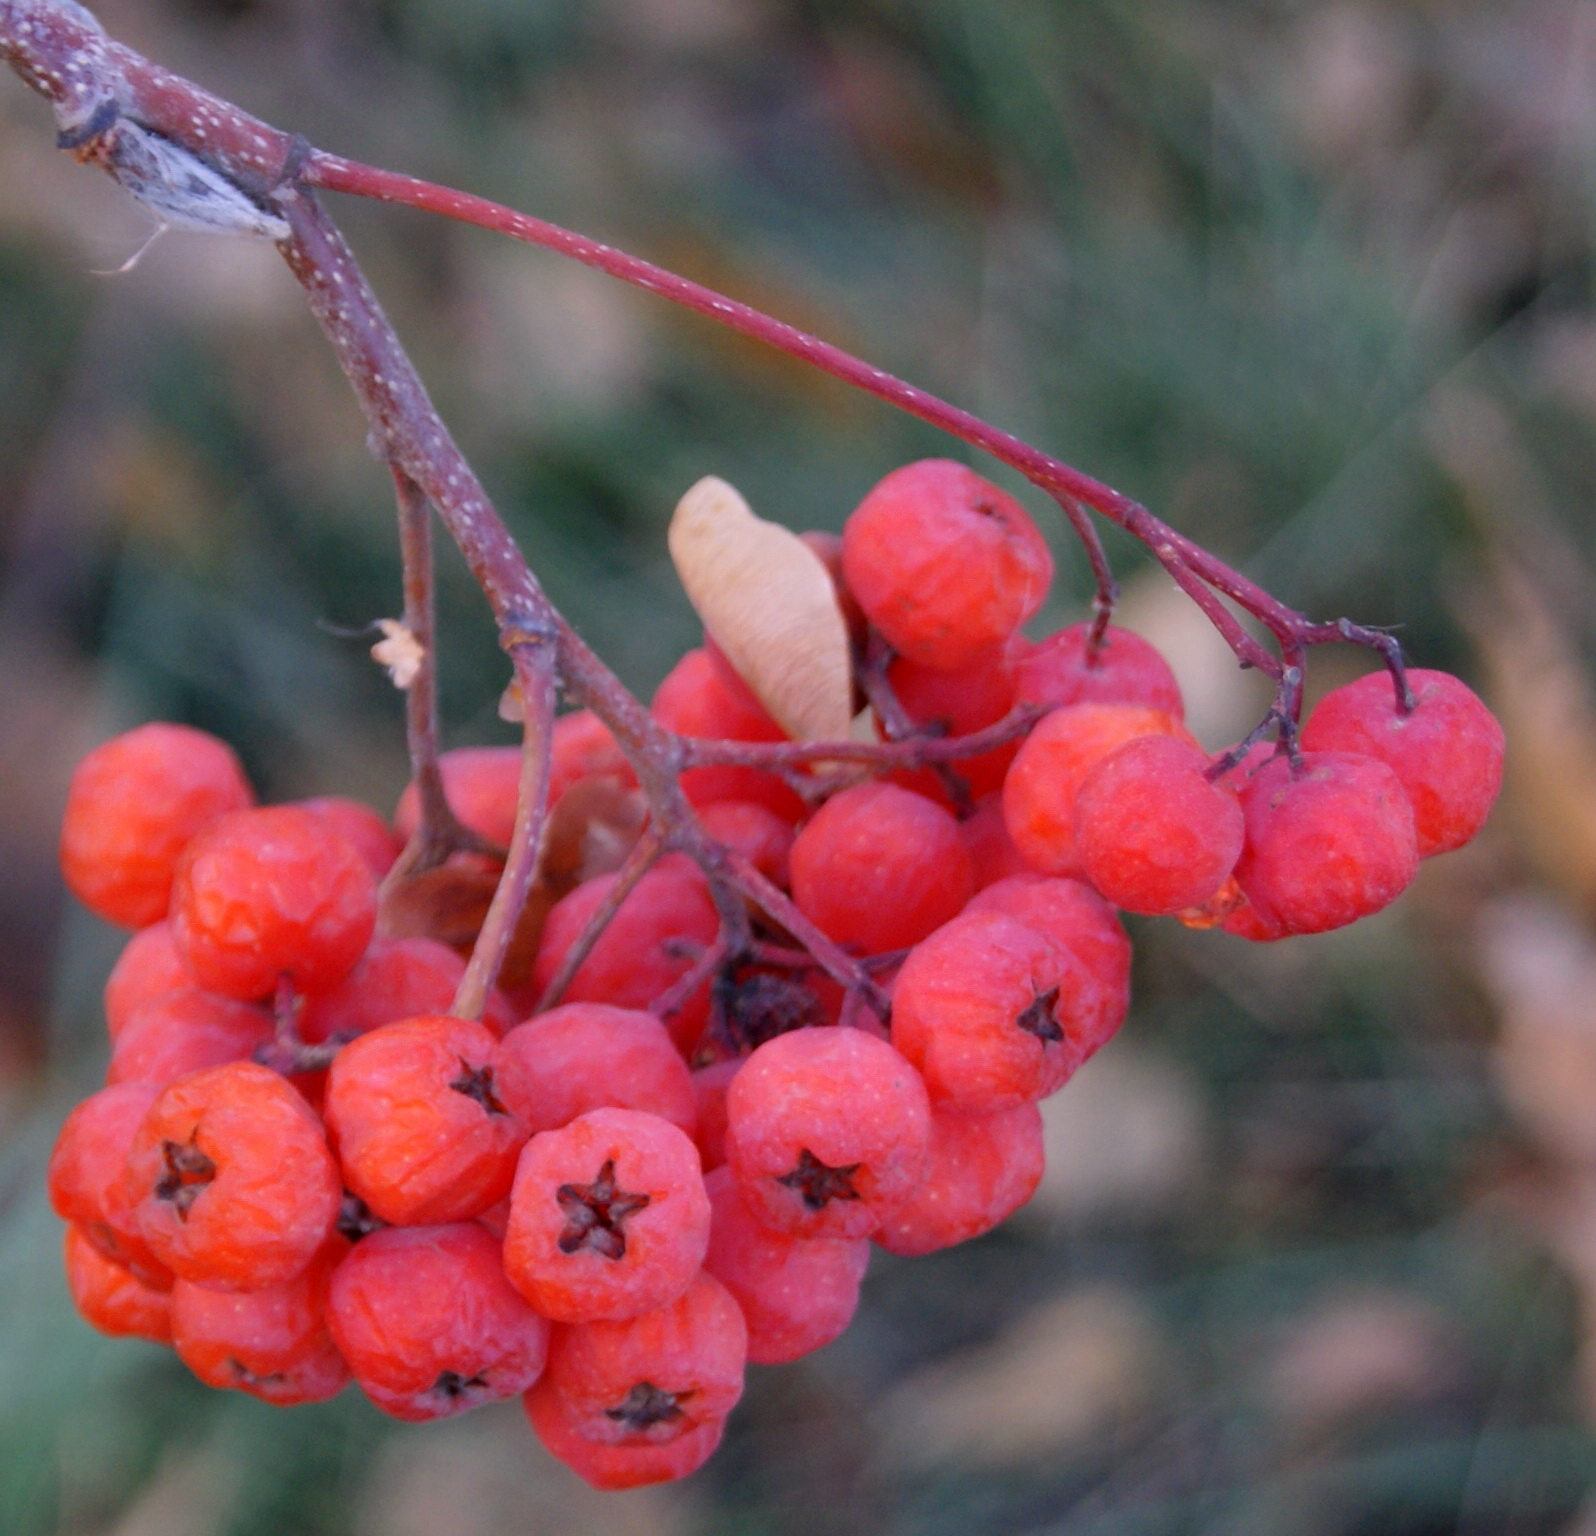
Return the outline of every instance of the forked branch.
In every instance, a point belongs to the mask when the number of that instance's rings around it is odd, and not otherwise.
[[[1399,649],[1392,636],[1347,622],[1313,623],[1121,493],[962,410],[819,339],[712,290],[594,240],[480,198],[321,152],[116,44],[75,0],[0,0],[0,56],[55,106],[61,148],[109,173],[165,224],[277,242],[355,391],[398,490],[406,576],[406,624],[423,645],[425,669],[407,703],[408,733],[421,807],[421,833],[411,857],[437,861],[464,842],[442,793],[437,765],[426,509],[430,503],[455,539],[491,606],[526,701],[524,762],[514,844],[458,999],[460,1012],[479,1013],[508,945],[535,871],[545,814],[555,686],[599,715],[631,762],[650,808],[650,846],[686,853],[703,867],[722,918],[721,946],[733,960],[749,950],[746,901],[799,943],[847,990],[849,1005],[886,1006],[867,970],[820,934],[780,891],[706,835],[679,785],[685,767],[730,762],[790,773],[814,762],[859,763],[875,769],[950,764],[1023,735],[1032,719],[1023,711],[962,742],[906,737],[886,742],[765,746],[688,741],[665,730],[556,612],[443,422],[346,243],[315,197],[315,187],[377,198],[479,225],[568,256],[763,341],[928,422],[1012,467],[1056,501],[1081,541],[1096,584],[1094,642],[1103,637],[1117,590],[1088,508],[1142,541],[1223,635],[1242,665],[1265,671],[1278,685],[1275,705],[1259,732],[1276,729],[1287,747],[1300,712],[1303,651],[1309,646],[1343,640],[1381,650],[1404,708],[1412,708]],[[1276,642],[1273,652],[1248,633],[1230,605],[1259,623]]]

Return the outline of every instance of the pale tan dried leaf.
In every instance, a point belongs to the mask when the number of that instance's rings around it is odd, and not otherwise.
[[[737,491],[719,478],[706,477],[691,487],[678,504],[669,531],[669,546],[679,577],[704,626],[770,714],[795,741],[847,739],[851,716],[851,677],[847,632],[831,579],[821,559],[790,530],[758,518]]]

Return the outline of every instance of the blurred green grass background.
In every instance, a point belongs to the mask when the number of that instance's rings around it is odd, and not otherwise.
[[[41,1172],[59,1118],[105,1067],[99,992],[117,940],[64,900],[52,853],[67,773],[94,740],[152,716],[195,722],[238,746],[264,794],[356,793],[387,809],[405,778],[398,702],[354,631],[399,607],[391,505],[348,393],[272,250],[169,235],[119,276],[148,227],[116,189],[55,153],[48,111],[14,80],[0,85],[0,1215],[0,1533],[156,1536],[563,1532],[1407,1536],[1596,1532],[1596,1199],[1596,736],[1589,719],[1595,402],[1596,4],[1579,0],[1444,6],[1391,0],[116,0],[97,9],[114,34],[323,147],[467,187],[646,254],[840,342],[1110,480],[1313,613],[1398,626],[1415,661],[1456,668],[1484,687],[1510,726],[1510,796],[1477,846],[1434,865],[1398,908],[1352,932],[1265,949],[1160,923],[1138,924],[1137,1004],[1123,1036],[1049,1109],[1050,1176],[1033,1210],[978,1244],[908,1264],[878,1256],[854,1330],[810,1362],[755,1373],[721,1455],[682,1488],[593,1496],[533,1445],[512,1404],[427,1430],[389,1426],[355,1396],[286,1414],[203,1390],[160,1352],[95,1336],[69,1312]],[[790,362],[549,256],[404,212],[335,204],[441,406],[555,599],[632,686],[647,693],[696,634],[662,540],[675,497],[710,472],[792,527],[835,527],[880,473],[959,446]],[[1248,728],[1259,694],[1125,540],[1112,538],[1132,622],[1169,649],[1210,746]],[[451,555],[440,595],[448,742],[509,740],[494,708],[506,675],[485,610]],[[1089,588],[1058,517],[1027,493],[1061,557],[1049,626],[1076,615]],[[1367,663],[1331,652],[1315,659],[1315,692]]]

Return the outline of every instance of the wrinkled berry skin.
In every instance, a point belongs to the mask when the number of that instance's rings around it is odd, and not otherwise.
[[[700,1468],[718,1448],[725,1431],[724,1417],[699,1423],[668,1443],[658,1444],[646,1439],[620,1444],[596,1441],[579,1434],[576,1410],[545,1379],[531,1389],[523,1399],[528,1420],[545,1449],[599,1491],[616,1491],[681,1479]]]
[[[733,1079],[727,1093],[726,1157],[751,1210],[770,1227],[799,1236],[845,1238],[867,1237],[879,1224],[881,1210],[908,1191],[923,1174],[930,1131],[930,1113],[925,1084],[906,1059],[883,1041],[860,1030],[828,1026],[782,1034],[756,1049]]]
[[[1010,638],[1040,607],[1052,579],[1053,561],[1044,541],[1024,508],[1012,497],[955,461],[932,459],[906,465],[881,480],[850,515],[844,527],[842,563],[846,584],[869,618],[898,653],[923,666],[949,670],[967,665]]]
[[[1419,856],[1425,858],[1463,846],[1480,830],[1500,789],[1505,743],[1502,728],[1485,704],[1462,681],[1444,672],[1413,668],[1406,673],[1416,708],[1405,714],[1398,708],[1392,680],[1383,670],[1332,691],[1320,702],[1303,728],[1302,745],[1307,752],[1334,751],[1366,755],[1384,762],[1397,776],[1412,803]]]
[[[567,1323],[625,1319],[667,1304],[682,1294],[701,1266],[709,1234],[710,1210],[696,1146],[682,1130],[659,1117],[630,1109],[603,1108],[578,1117],[563,1128],[542,1133],[528,1142],[517,1167],[505,1244],[505,1270],[514,1286],[545,1316]]]
[[[1133,704],[1085,703],[1054,710],[1040,721],[1021,747],[1003,787],[1003,811],[1006,828],[1016,850],[1033,870],[1046,875],[1078,877],[1083,874],[1075,841],[1075,802],[1082,785],[1094,767],[1123,744],[1149,734],[1171,734],[1190,740],[1177,718],[1163,711]]]
[[[303,1273],[288,1282],[243,1293],[218,1291],[179,1280],[173,1288],[171,1307],[172,1341],[180,1358],[200,1380],[217,1389],[238,1390],[282,1406],[323,1401],[336,1396],[350,1382],[350,1371],[328,1331],[326,1317],[327,1287],[334,1267],[351,1246],[335,1232]]]
[[[501,1096],[532,1134],[559,1128],[591,1110],[608,1107],[633,1109],[660,1116],[691,1136],[696,1128],[696,1107],[691,1074],[659,1018],[648,1012],[598,1003],[571,1003],[545,1011],[508,1032],[497,1052]]]
[[[365,858],[314,811],[300,806],[275,806],[235,812],[212,823],[186,847],[173,884],[171,918],[174,943],[185,965],[205,989],[245,1001],[268,997],[285,974],[303,991],[322,992],[340,981],[358,962],[374,933],[377,886]]]
[[[1083,872],[1104,897],[1122,909],[1148,915],[1172,914],[1207,902],[1231,875],[1243,846],[1244,820],[1235,791],[1207,780],[1208,757],[1200,748],[1170,736],[1148,736],[1128,742],[1097,764],[1082,783],[1075,805],[1075,841]]]
[[[399,1226],[469,1220],[505,1197],[527,1129],[498,1096],[495,1073],[497,1040],[484,1025],[447,1016],[427,1015],[379,1027],[343,1047],[329,1072],[324,1111],[347,1185],[381,1219]]]
[[[194,1073],[169,1086],[156,1100],[134,1136],[123,1177],[142,1232],[154,1254],[179,1278],[223,1290],[248,1290],[289,1282],[306,1269],[333,1227],[343,1192],[319,1122],[303,1098],[281,1076],[255,1063],[237,1062]]]
[[[1316,933],[1344,926],[1385,907],[1409,885],[1417,870],[1419,858],[1410,801],[1393,771],[1377,759],[1338,752],[1302,753],[1300,771],[1284,756],[1274,758],[1251,776],[1241,793],[1247,837],[1235,879],[1255,909],[1261,936]]]
[[[477,1222],[385,1229],[364,1238],[338,1267],[332,1277],[327,1311],[333,1336],[363,1391],[384,1412],[411,1423],[450,1416],[528,1390],[540,1375],[546,1362],[550,1326],[513,1289],[503,1274],[499,1241]]]

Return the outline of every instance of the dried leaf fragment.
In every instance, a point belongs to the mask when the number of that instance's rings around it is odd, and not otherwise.
[[[847,739],[852,711],[848,635],[833,583],[820,558],[792,531],[757,517],[734,487],[715,477],[705,477],[690,488],[677,505],[667,539],[680,580],[707,630],[773,718],[797,741]]]
[[[371,648],[372,658],[387,669],[395,686],[404,691],[414,683],[425,658],[425,650],[411,629],[401,621],[385,618],[377,621],[377,626],[385,637]]]

